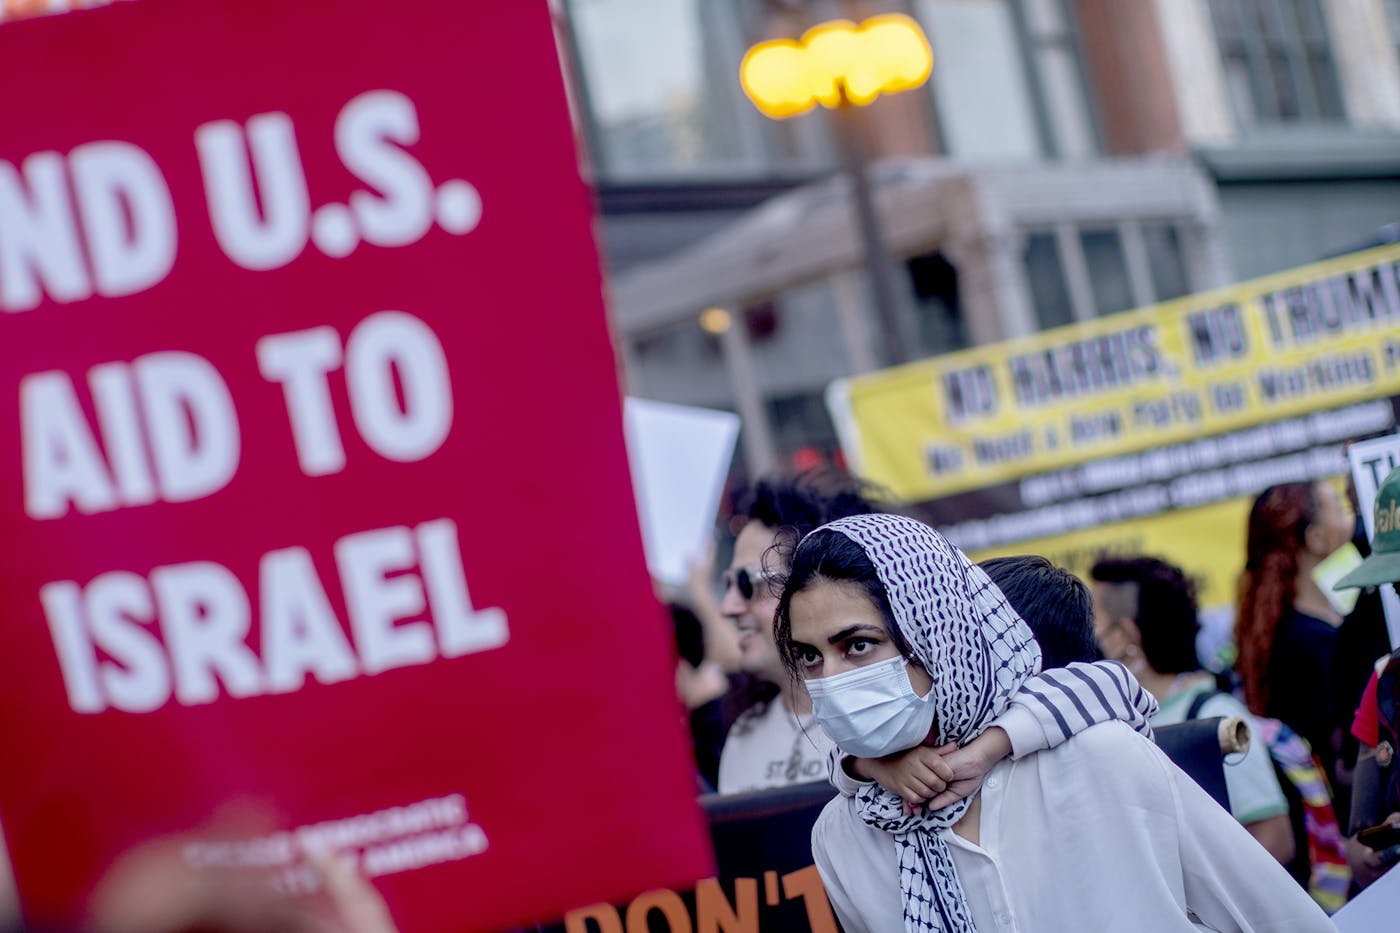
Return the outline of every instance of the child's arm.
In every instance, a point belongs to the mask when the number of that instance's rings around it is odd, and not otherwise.
[[[932,809],[939,809],[971,794],[988,770],[1011,752],[1011,743],[1004,729],[992,727],[962,748],[953,743],[938,748],[921,746],[878,759],[862,759],[846,756],[837,750],[833,754],[833,783],[844,795],[853,796],[862,787],[874,782],[902,799],[907,814],[926,804]]]
[[[1157,702],[1120,662],[1099,661],[1092,663],[1073,662],[1065,667],[1048,670],[1027,680],[1013,697],[1009,708],[993,723],[1004,728],[1011,741],[1012,758],[1020,758],[1032,752],[1055,747],[1092,725],[1119,719],[1149,739],[1153,736],[1150,720],[1157,710]]]
[[[929,801],[938,809],[971,793],[989,768],[1008,754],[1015,758],[1058,745],[1092,725],[1117,719],[1125,722],[1150,739],[1153,734],[1148,720],[1158,710],[1156,701],[1121,663],[1108,661],[1090,663],[1074,662],[1066,667],[1049,670],[1027,680],[1013,698],[1010,706],[972,743],[938,758],[951,769],[951,776],[942,778],[948,785]],[[872,780],[909,802],[911,798],[878,777],[870,768],[870,759],[852,759],[834,748],[830,760],[830,781],[844,795],[853,796]],[[907,752],[881,759],[887,762]],[[926,763],[928,749],[919,756]]]
[[[955,776],[952,768],[944,761],[944,756],[957,750],[956,743],[935,748],[920,746],[878,759],[847,758],[849,771],[868,781],[873,781],[903,800],[905,812],[910,813],[938,794],[943,793]]]

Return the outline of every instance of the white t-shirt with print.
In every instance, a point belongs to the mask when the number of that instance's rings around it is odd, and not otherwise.
[[[828,780],[828,757],[833,744],[822,729],[813,722],[810,714],[800,717],[790,711],[779,696],[762,706],[751,709],[740,715],[728,733],[721,753],[717,789],[722,795]]]

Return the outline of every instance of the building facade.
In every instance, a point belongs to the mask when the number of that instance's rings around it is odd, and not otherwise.
[[[1400,0],[558,0],[563,50],[602,211],[601,231],[615,319],[630,393],[667,401],[733,409],[744,417],[744,464],[754,472],[831,455],[837,445],[822,393],[831,380],[888,365],[890,340],[910,360],[1161,301],[1364,246],[1400,217]],[[892,321],[877,316],[841,156],[847,125],[820,110],[782,122],[767,120],[743,97],[737,67],[748,46],[838,15],[857,20],[888,10],[918,19],[934,48],[934,74],[925,88],[881,99],[857,114],[895,296]]]

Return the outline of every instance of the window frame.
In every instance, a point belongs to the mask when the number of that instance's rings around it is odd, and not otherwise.
[[[724,95],[724,100],[714,106],[733,119],[740,150],[735,157],[685,163],[673,162],[620,167],[608,139],[610,129],[599,120],[596,110],[596,77],[590,74],[580,32],[577,8],[584,0],[557,0],[562,11],[563,29],[583,139],[588,146],[591,172],[598,183],[619,186],[663,185],[696,180],[720,183],[759,177],[800,176],[834,169],[840,162],[833,134],[821,110],[780,122],[765,118],[745,97],[739,83],[739,64],[746,49],[757,40],[751,35],[759,25],[758,14],[743,0],[694,0],[700,5],[725,3],[722,34],[715,37],[733,63],[732,84],[702,68],[704,87]]]
[[[1047,329],[1040,308],[1036,305],[1027,257],[1030,238],[1044,235],[1052,240],[1071,316],[1070,323],[1082,323],[1189,295],[1201,288],[1200,275],[1184,249],[1191,218],[1179,216],[1134,215],[1111,218],[1080,218],[1050,223],[1033,223],[1018,226],[1023,245],[1020,258],[1021,273],[1026,277],[1027,293],[1033,302],[1031,310],[1039,329]],[[1132,299],[1128,307],[1110,310],[1100,308],[1082,238],[1087,233],[1113,233],[1117,238]],[[1182,295],[1162,298],[1152,268],[1144,231],[1147,226],[1170,228],[1176,237],[1185,291]]]
[[[1325,11],[1320,0],[1207,0],[1208,11],[1234,116],[1242,129],[1288,126],[1329,126],[1348,123],[1348,114]],[[1248,113],[1239,98],[1235,78],[1238,68],[1242,68],[1248,95]],[[1319,62],[1327,69],[1326,81],[1320,81],[1315,70]],[[1280,86],[1279,63],[1287,76],[1287,88]],[[1305,23],[1310,17],[1316,29],[1309,29]],[[1269,22],[1274,24],[1276,34],[1270,35]]]
[[[1011,10],[1022,55],[1027,65],[1030,91],[1041,148],[1047,159],[1056,161],[1068,159],[1054,121],[1055,111],[1049,100],[1042,53],[1053,46],[1061,46],[1069,53],[1074,63],[1074,74],[1088,129],[1089,158],[1100,156],[1106,151],[1104,132],[1095,96],[1091,93],[1092,83],[1088,70],[1082,33],[1076,5],[1068,0],[1041,0],[1056,7],[1061,23],[1061,32],[1037,35],[1032,29],[1031,18],[1026,6],[1028,0],[1007,0]]]

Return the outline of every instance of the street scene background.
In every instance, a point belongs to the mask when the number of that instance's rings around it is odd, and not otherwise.
[[[312,55],[318,81],[300,81],[290,59],[210,82],[251,114],[284,91],[330,141],[334,113],[357,93],[413,75],[428,146],[404,129],[384,130],[452,179],[486,164],[485,182],[437,191],[423,240],[338,242],[335,213],[301,239],[363,273],[319,272],[272,290],[295,311],[252,300],[261,285],[218,286],[213,306],[258,305],[225,334],[317,326],[326,297],[393,307],[392,283],[413,281],[453,371],[458,430],[446,446],[383,459],[428,462],[432,473],[378,473],[336,500],[277,481],[288,504],[264,506],[269,529],[307,512],[330,553],[330,527],[353,516],[418,529],[455,518],[476,608],[507,607],[477,677],[451,708],[492,710],[474,725],[452,716],[453,768],[493,772],[483,792],[431,784],[421,774],[378,779],[412,806],[498,803],[503,844],[439,860],[488,865],[489,917],[444,915],[448,890],[408,870],[387,884],[390,908],[412,928],[598,931],[837,929],[804,836],[829,791],[737,807],[697,770],[700,701],[670,715],[671,666],[712,660],[714,608],[733,596],[745,504],[760,479],[853,473],[896,509],[932,524],[975,560],[1036,553],[1086,580],[1100,558],[1152,554],[1182,567],[1200,599],[1199,661],[1228,687],[1249,507],[1266,487],[1327,482],[1365,543],[1349,445],[1394,435],[1400,415],[1400,0],[538,0],[519,18],[430,5],[414,28],[459,29],[477,59],[416,61],[406,39],[388,64],[367,55],[340,71],[326,49]],[[865,22],[894,13],[919,26],[931,57],[858,102],[848,79],[778,116],[740,67],[762,42],[793,42],[821,21]],[[631,874],[589,856],[609,834],[585,815],[541,864],[577,877],[556,885],[523,874],[556,827],[547,773],[519,782],[532,736],[560,744],[632,839]],[[111,736],[112,710],[63,706],[42,621],[18,638],[13,681],[11,753],[60,705],[54,735]],[[103,328],[30,328],[61,296],[35,293],[32,312],[11,283],[10,385],[38,346],[55,370],[103,363]],[[637,760],[657,756],[657,803],[678,828],[673,852],[622,795],[624,735],[597,744],[567,713],[584,709],[594,733],[630,705]],[[155,0],[0,0],[0,35],[57,15],[137,22]],[[85,898],[110,852],[66,876],[54,845],[20,875],[21,899],[61,911]],[[144,804],[182,814],[157,827],[137,809],[91,833],[110,848],[193,821],[209,802],[194,793],[183,811],[146,786]],[[78,531],[51,522],[13,562],[14,592],[33,584]],[[427,658],[421,680],[397,680],[396,710],[424,685],[463,683],[462,667]],[[332,824],[314,782],[286,797],[305,826]],[[105,544],[181,539],[131,517]],[[135,359],[147,337],[111,318],[112,354]],[[261,714],[296,745],[318,729],[272,708]],[[518,57],[484,31],[523,23],[535,30]],[[554,692],[518,700],[517,672],[533,667]],[[97,37],[118,77],[149,80],[151,64],[126,63]],[[144,318],[153,340],[171,339],[174,304]],[[51,785],[17,772],[14,799],[41,800]],[[38,116],[12,138],[61,149]],[[86,800],[79,753],[53,755]],[[365,709],[396,674],[366,669]],[[206,797],[236,794],[237,769],[209,780]],[[349,36],[373,34],[374,11],[357,3]],[[132,108],[154,134],[180,114]],[[374,248],[409,247],[407,265],[379,264]],[[334,710],[321,676],[306,689],[321,714]],[[67,556],[71,576],[89,580],[106,566]],[[346,817],[390,804],[347,794]],[[274,448],[263,435],[244,443],[251,463]],[[13,624],[42,618],[25,591]],[[198,541],[209,527],[184,518],[170,525]],[[391,389],[401,410],[414,400],[400,373]],[[1368,496],[1395,463],[1377,454]],[[283,27],[266,0],[255,4],[270,32]],[[0,65],[12,95],[30,78]],[[479,276],[484,295],[466,295],[461,272]],[[1354,593],[1330,604],[1339,620],[1354,609]],[[75,82],[96,61],[62,63]],[[709,862],[715,877],[680,882]],[[720,682],[746,672],[730,657]],[[203,206],[182,195],[181,218]]]

